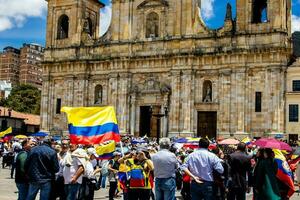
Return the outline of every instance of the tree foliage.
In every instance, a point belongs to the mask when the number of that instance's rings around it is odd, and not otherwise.
[[[3,106],[11,108],[16,111],[21,112],[35,114],[40,114],[41,95],[41,91],[32,85],[22,84],[21,85],[14,87],[11,92],[7,99],[3,99],[0,104]]]

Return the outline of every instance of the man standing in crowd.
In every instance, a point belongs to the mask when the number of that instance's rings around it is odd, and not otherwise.
[[[175,200],[176,185],[175,174],[178,167],[178,162],[175,155],[169,151],[171,143],[170,139],[168,138],[162,138],[159,143],[160,147],[160,151],[152,156],[152,160],[154,165],[155,189],[155,192],[156,200]]]
[[[62,140],[61,145],[61,151],[57,154],[60,168],[58,173],[56,175],[55,188],[54,198],[59,197],[60,200],[65,200],[66,198],[66,196],[64,188],[64,179],[63,175],[64,159],[67,154],[67,153],[69,149],[69,141],[67,140]]]
[[[55,175],[59,170],[59,165],[57,155],[54,149],[51,148],[51,140],[47,138],[48,139],[44,139],[43,144],[32,149],[28,154],[27,159],[25,163],[25,172],[29,178],[29,189],[28,194],[26,200],[34,200],[39,190],[40,190],[40,199],[44,200],[48,200],[50,198],[51,186],[52,183],[55,179]]]
[[[108,167],[109,173],[108,177],[110,185],[109,192],[109,200],[113,200],[116,194],[117,188],[118,178],[117,176],[120,164],[118,161],[121,157],[121,153],[117,152],[114,152],[113,156],[114,156],[112,160],[109,161],[109,163]]]
[[[79,192],[79,189],[82,183],[82,180],[85,167],[87,159],[87,155],[85,151],[83,149],[79,149],[77,144],[71,144],[70,146],[70,150],[64,159],[64,163],[63,174],[65,186],[65,192],[67,196],[67,200],[76,200]]]
[[[186,162],[183,166],[184,171],[190,176],[193,180],[191,184],[191,192],[192,200],[204,199],[207,200],[214,200],[213,187],[213,171],[215,170],[219,173],[223,173],[224,170],[220,159],[214,154],[208,151],[209,142],[206,138],[201,138],[199,142],[199,149],[189,155]]]
[[[16,162],[15,164],[16,170],[15,179],[16,185],[18,189],[18,200],[26,200],[26,198],[28,193],[29,183],[28,185],[28,180],[25,173],[25,168],[24,168],[28,153],[31,149],[31,148],[35,146],[35,142],[31,139],[26,139],[20,144],[22,145],[22,149],[18,154],[16,158]]]
[[[240,143],[239,145],[238,143],[237,151],[229,155],[229,163],[231,170],[230,174],[232,181],[229,188],[228,200],[245,200],[246,198],[246,191],[250,192],[249,187],[249,178],[252,176],[250,175],[251,169],[251,157],[246,154],[246,144],[244,143]]]

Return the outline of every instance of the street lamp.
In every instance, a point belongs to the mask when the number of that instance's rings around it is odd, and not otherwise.
[[[154,117],[158,118],[157,119],[157,132],[156,136],[157,140],[157,143],[159,143],[160,135],[160,121],[162,120],[159,120],[163,117],[168,117],[168,113],[169,111],[167,106],[164,107],[164,113],[157,113],[153,114],[153,110],[152,106],[150,106],[149,111],[151,118]],[[168,123],[167,125],[167,133],[168,131]]]

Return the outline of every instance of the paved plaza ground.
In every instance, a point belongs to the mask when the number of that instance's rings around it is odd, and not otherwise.
[[[8,168],[4,169],[0,168],[0,200],[17,200],[17,189],[14,181],[15,180],[10,178],[10,171]],[[108,199],[108,191],[106,188],[105,190],[101,189],[101,190],[95,192],[95,200],[104,200]],[[296,193],[291,200],[298,200],[300,199],[300,195],[299,197]],[[252,195],[247,195],[247,200],[251,200],[252,199]],[[176,199],[181,199],[179,193],[177,193],[178,198]],[[118,198],[121,199],[123,198]]]

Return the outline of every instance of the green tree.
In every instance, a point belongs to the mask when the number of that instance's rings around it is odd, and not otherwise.
[[[11,92],[7,99],[4,100],[0,102],[3,106],[12,108],[13,110],[26,113],[36,114],[40,114],[41,95],[41,91],[37,88],[31,85],[23,84],[21,84],[21,85],[14,87]]]

